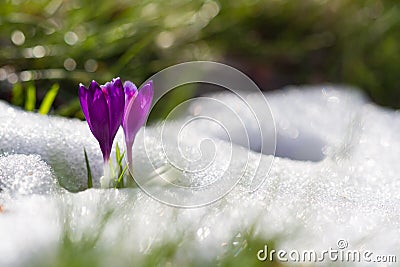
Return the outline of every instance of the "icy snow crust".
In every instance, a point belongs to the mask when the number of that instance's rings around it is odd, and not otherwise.
[[[27,113],[0,102],[0,148],[4,155],[0,159],[0,201],[3,211],[0,215],[0,266],[30,266],[32,262],[47,257],[50,262],[65,236],[77,243],[93,238],[100,233],[96,248],[107,253],[101,253],[105,267],[111,262],[118,265],[137,262],[156,247],[169,242],[180,243],[174,262],[183,266],[195,261],[210,261],[226,252],[227,245],[235,239],[234,246],[245,247],[244,234],[251,229],[266,244],[273,238],[278,249],[321,250],[336,248],[339,239],[347,240],[350,249],[372,251],[376,254],[400,255],[400,167],[398,163],[400,152],[400,113],[383,109],[367,102],[357,91],[334,87],[291,88],[266,95],[272,110],[277,130],[276,157],[258,153],[259,146],[253,142],[250,152],[242,147],[243,140],[234,136],[232,143],[234,154],[248,158],[248,168],[255,171],[252,179],[265,182],[254,193],[248,193],[252,182],[244,176],[227,196],[201,208],[185,209],[172,207],[155,200],[139,189],[107,190],[93,189],[75,193],[85,188],[86,176],[83,154],[83,146],[88,152],[96,187],[102,172],[100,151],[85,122]],[[134,148],[136,167],[146,169],[146,160],[149,156],[155,162],[166,162],[159,143],[160,125],[146,128],[145,137],[141,130]],[[190,183],[199,184],[219,178],[218,166],[224,166],[224,158],[217,155],[216,173],[208,172],[206,176],[191,177]],[[200,123],[197,129],[192,129],[185,141],[186,146],[198,146],[195,136],[214,135],[213,130],[207,131]],[[223,175],[235,175],[243,172],[241,163],[231,163]],[[237,100],[233,95],[220,94],[212,96],[234,107]],[[201,112],[217,116],[222,121],[230,119],[205,104]],[[222,140],[218,148],[222,151],[231,144]],[[164,142],[173,142],[173,136],[166,134]],[[113,251],[122,252],[124,256],[113,257]],[[250,97],[246,100],[255,104],[260,100]],[[251,138],[252,130],[250,122],[246,126]],[[147,157],[144,144],[152,148]],[[122,145],[122,136],[120,132],[116,140]],[[265,135],[265,141],[273,137]],[[193,112],[189,108],[188,117]]]

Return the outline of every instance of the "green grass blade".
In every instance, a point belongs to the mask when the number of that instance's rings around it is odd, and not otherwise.
[[[118,143],[116,145],[116,161],[120,169],[120,171],[121,173],[123,168],[122,165],[122,161],[124,157],[125,153],[125,150],[121,155],[120,149]]]
[[[116,159],[118,163],[121,155],[120,152],[120,149],[118,143],[116,143]]]
[[[122,161],[125,155],[125,150],[120,157],[117,163],[118,163],[118,165],[121,169],[122,171]]]
[[[33,111],[35,109],[36,103],[36,88],[34,84],[32,83],[28,85],[26,93],[25,110],[29,111]]]
[[[121,154],[121,151],[117,142],[116,147],[116,161],[119,175],[124,173],[122,163],[123,157],[124,159],[125,151]],[[117,187],[115,188],[122,188],[124,187],[124,183],[123,178],[120,182],[118,179],[116,185]]]
[[[40,106],[39,111],[40,114],[44,114],[44,115],[48,114],[54,101],[56,96],[57,96],[59,89],[59,84],[55,83],[46,94]]]
[[[87,184],[88,188],[92,188],[93,187],[92,178],[91,169],[90,167],[88,158],[87,153],[85,147],[84,149],[84,153],[85,159],[87,170]]]
[[[120,175],[117,181],[117,183],[114,188],[123,188],[123,177],[127,169],[128,165],[126,165]]]
[[[12,90],[12,94],[11,103],[14,105],[18,106],[22,106],[23,104],[23,91],[22,84],[20,83],[16,83],[15,85],[14,83]]]

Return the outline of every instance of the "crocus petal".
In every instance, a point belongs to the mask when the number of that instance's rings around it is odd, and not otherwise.
[[[108,161],[111,151],[112,142],[110,145],[110,127],[109,110],[106,98],[102,90],[97,83],[93,81],[90,86],[88,92],[87,98],[88,114],[90,118],[90,128],[93,134],[98,141],[103,154],[103,160]]]
[[[136,96],[138,92],[137,88],[134,83],[133,83],[130,81],[125,81],[124,86],[124,90],[126,98],[125,98],[128,102],[130,101],[132,97]]]
[[[133,144],[134,139],[137,133],[146,120],[152,101],[153,95],[153,84],[151,80],[141,88],[137,94],[137,96],[133,98],[127,103],[125,111],[125,115],[123,123],[123,127],[127,144]]]
[[[109,131],[111,140],[110,141],[111,145],[120,126],[122,121],[123,113],[125,104],[125,100],[124,89],[120,78],[116,78],[102,86],[103,93],[105,94],[106,99],[109,109]]]
[[[122,121],[122,125],[124,128],[125,115],[127,113],[126,111],[132,99],[136,97],[138,93],[137,86],[136,88],[135,84],[130,81],[125,81],[124,85],[125,99],[125,104],[123,116]]]
[[[78,92],[79,98],[83,113],[88,123],[90,128],[91,128],[90,117],[89,118],[88,108],[87,97],[89,92],[87,88],[82,84],[79,84],[79,90]]]

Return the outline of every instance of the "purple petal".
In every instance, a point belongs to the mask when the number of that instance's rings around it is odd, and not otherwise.
[[[125,99],[129,101],[134,95],[135,97],[138,92],[137,87],[136,88],[135,84],[130,81],[125,81],[124,86],[123,85],[126,98]]]
[[[138,92],[137,88],[134,83],[133,83],[130,81],[125,81],[124,85],[125,99],[125,104],[123,116],[122,121],[122,125],[124,125],[126,110],[131,100],[137,96]]]
[[[79,84],[79,88],[78,93],[81,106],[83,113],[85,117],[90,128],[91,128],[90,118],[89,116],[88,109],[87,96],[89,92],[87,88],[82,84]]]
[[[125,115],[123,123],[123,127],[125,135],[125,139],[128,147],[132,145],[135,137],[140,128],[145,122],[152,102],[153,94],[153,85],[152,81],[147,82],[139,91],[136,97],[131,99],[131,101],[127,103],[125,111]]]
[[[90,128],[93,134],[98,141],[103,154],[103,158],[105,161],[109,159],[112,143],[110,143],[110,123],[109,108],[107,102],[106,97],[102,90],[94,80],[89,87],[87,96],[87,100],[88,114],[90,118]]]
[[[109,126],[110,140],[111,145],[121,124],[125,105],[125,100],[124,89],[120,78],[116,78],[102,86],[103,93],[105,94],[107,102],[109,109],[109,118],[110,124]]]
[[[93,94],[94,92],[99,86],[97,82],[93,80],[89,86],[88,89],[82,84],[79,85],[79,89],[78,93],[83,113],[88,123],[90,130],[93,132],[90,118],[88,108],[89,103],[88,102],[88,97],[89,93],[92,93]]]

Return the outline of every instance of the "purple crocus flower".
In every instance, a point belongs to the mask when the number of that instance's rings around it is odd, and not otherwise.
[[[103,156],[105,171],[105,176],[109,179],[109,162],[113,141],[122,121],[125,103],[124,89],[120,78],[115,78],[112,81],[100,86],[96,81],[92,81],[88,88],[81,84],[79,86],[79,96],[81,107],[90,129],[96,139],[98,140]]]
[[[137,89],[135,85],[129,81],[124,82],[125,98],[125,102],[124,115],[122,121],[122,126],[124,131],[126,146],[126,152],[128,159],[129,166],[132,164],[132,147],[137,133],[146,120],[152,101],[154,91],[153,90],[153,82],[149,81],[142,86],[139,91]]]

